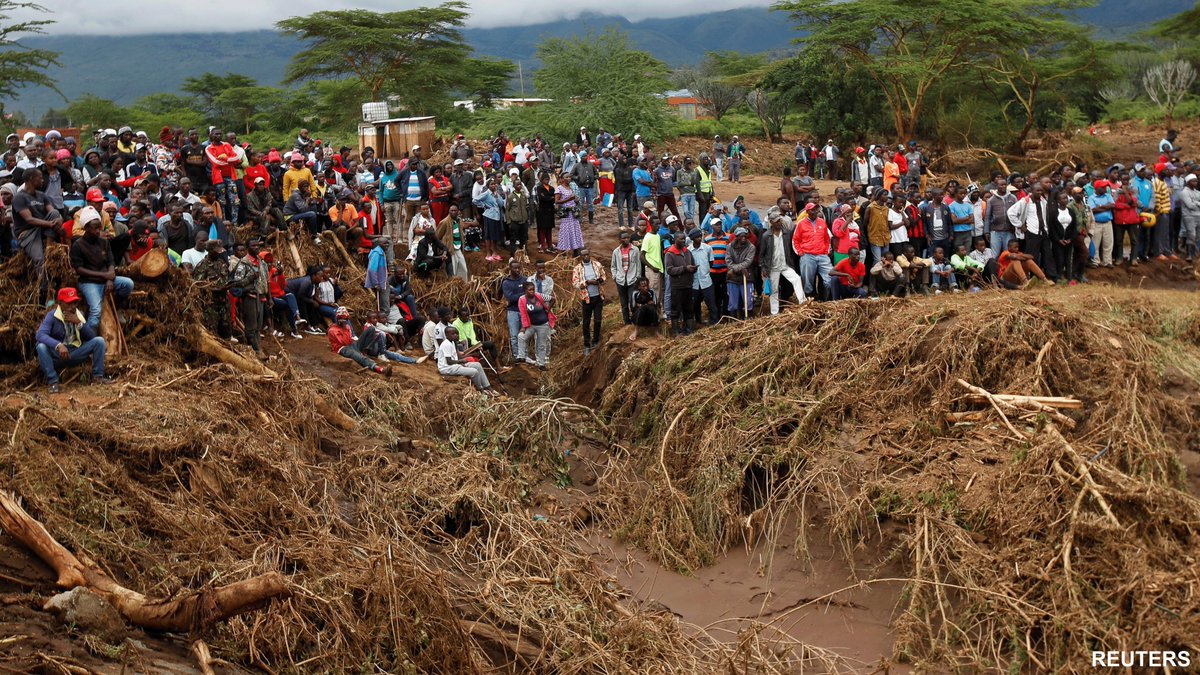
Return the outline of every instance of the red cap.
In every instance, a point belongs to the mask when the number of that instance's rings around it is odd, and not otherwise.
[[[865,153],[865,148],[861,147],[863,146],[857,146],[855,150],[856,154],[861,154]]]
[[[103,202],[106,201],[99,187],[92,187],[87,190],[86,195],[86,202]]]
[[[1110,185],[1109,181],[1105,180],[1098,180],[1093,183],[1093,188],[1096,189],[1108,188]]]
[[[276,149],[272,148],[268,154],[267,161],[270,162],[282,161],[281,157]]]
[[[75,287],[64,287],[57,292],[57,299],[60,304],[76,302],[79,301],[80,297]]]

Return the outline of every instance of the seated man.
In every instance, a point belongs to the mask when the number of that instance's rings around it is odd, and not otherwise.
[[[551,335],[556,323],[556,318],[546,302],[536,291],[535,282],[528,281],[524,282],[524,294],[518,302],[521,325],[521,330],[518,334],[518,353],[515,359],[517,363],[524,362],[545,370],[550,348]],[[528,341],[531,336],[536,339],[537,360],[528,357]]]
[[[363,352],[374,348],[378,334],[372,327],[364,329],[363,335],[355,339],[350,321],[350,311],[345,307],[338,307],[335,312],[335,323],[327,329],[327,335],[332,351],[340,356],[352,360],[359,365],[376,373],[389,376],[393,373],[391,365],[379,366]]]
[[[445,307],[439,307],[436,309],[437,321],[427,321],[424,326],[422,332],[421,343],[422,349],[426,355],[433,355],[445,338],[445,330],[450,321],[450,310]]]
[[[990,274],[994,277],[994,262],[988,261],[993,267],[992,272],[988,271],[986,264],[969,255],[966,246],[959,246],[955,254],[951,256],[950,263],[960,283],[969,283],[971,290],[975,291],[986,281],[986,277]],[[984,239],[978,239],[977,244],[984,244]]]
[[[884,295],[892,295],[896,297],[904,297],[907,291],[906,274],[891,251],[885,249],[882,253],[882,259],[871,268],[871,283],[874,293]]]
[[[93,208],[89,206],[81,209],[79,219],[83,226],[83,234],[74,239],[70,252],[71,263],[79,278],[79,289],[88,306],[87,326],[95,331],[100,323],[105,291],[111,291],[120,302],[128,297],[133,289],[133,281],[127,277],[115,275],[115,262],[108,239],[101,237],[101,215]]]
[[[936,247],[933,253],[931,272],[932,286],[936,295],[951,290],[956,293],[960,291],[950,261],[946,259],[943,247]]]
[[[58,370],[77,365],[90,360],[92,381],[97,384],[110,384],[113,380],[105,376],[104,369],[106,346],[104,338],[97,336],[92,327],[85,323],[83,315],[78,309],[79,296],[75,288],[66,287],[59,290],[57,297],[57,305],[46,315],[36,334],[36,351],[39,364],[48,381],[49,393],[58,393],[60,389]]]
[[[469,377],[476,389],[488,395],[495,395],[481,363],[472,362],[459,358],[457,343],[458,335],[457,330],[452,326],[447,326],[445,330],[445,338],[437,348],[437,360],[439,373],[444,376],[458,376]]]
[[[1048,279],[1040,267],[1033,260],[1031,255],[1020,253],[1020,241],[1015,238],[1009,241],[1008,249],[999,256],[998,263],[999,278],[1007,287],[1019,290],[1024,289],[1030,281],[1029,276],[1032,276],[1051,285],[1055,285],[1053,281]]]
[[[905,273],[904,283],[910,291],[916,293],[923,292],[929,283],[930,270],[933,263],[932,259],[920,257],[911,244],[905,244],[903,248],[902,254],[895,257],[895,261]]]
[[[853,297],[862,298],[867,296],[867,291],[864,285],[867,270],[860,260],[860,252],[858,248],[852,246],[848,251],[848,257],[840,261],[830,273],[831,278],[831,293],[834,300]]]
[[[437,239],[435,228],[428,228],[417,246],[413,268],[418,277],[429,278],[432,272],[444,267],[449,257],[448,251],[443,243]]]
[[[408,364],[416,364],[424,362],[428,357],[423,357],[416,359],[388,350],[388,334],[402,333],[402,327],[392,324],[384,323],[380,312],[368,312],[363,330],[363,339],[373,330],[375,337],[374,342],[366,345],[362,352],[368,356],[385,359],[390,361]]]
[[[498,350],[493,342],[485,340],[481,341],[477,335],[475,325],[470,317],[469,309],[465,306],[460,308],[457,318],[452,323],[465,347],[465,354],[481,349],[489,354],[492,364],[498,363]]]

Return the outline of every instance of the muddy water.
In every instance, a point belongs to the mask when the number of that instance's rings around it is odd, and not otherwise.
[[[838,653],[863,672],[874,672],[883,664],[892,672],[908,672],[906,667],[892,663],[893,637],[890,626],[902,586],[898,581],[857,586],[839,553],[817,536],[810,541],[811,565],[798,561],[788,546],[778,549],[768,578],[765,550],[732,549],[714,564],[689,576],[664,568],[640,550],[622,544],[607,535],[593,534],[587,542],[594,547],[593,557],[603,569],[617,578],[639,601],[671,611],[684,622],[707,630],[719,639],[731,639],[738,626],[736,619],[755,619],[770,623],[800,641]],[[856,569],[860,579],[902,577],[898,569],[873,570],[864,564]]]

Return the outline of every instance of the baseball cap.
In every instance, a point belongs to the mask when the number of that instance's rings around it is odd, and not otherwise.
[[[257,185],[258,184],[265,184],[265,178],[261,177],[256,177],[253,182]]]
[[[673,214],[666,217],[665,222],[666,224],[670,224],[678,222],[678,217]]]
[[[57,296],[58,303],[70,303],[79,301],[80,297],[77,291],[74,287],[64,287],[58,291]]]
[[[748,235],[749,233],[747,229],[743,227],[737,227],[734,232],[735,237],[738,236]]]
[[[466,162],[462,159],[457,159],[453,162],[453,166],[459,166],[464,164]]]
[[[688,234],[688,238],[694,239],[703,236],[702,231],[698,228],[693,228]]]
[[[654,208],[656,204],[652,201],[647,201],[642,204],[643,208]]]
[[[411,149],[413,151],[420,150],[421,148],[421,146],[417,145],[413,145]]]
[[[105,202],[106,199],[99,187],[92,187],[87,190],[85,198],[87,202]]]
[[[15,133],[9,133],[6,138],[6,143],[8,140],[17,139],[19,140],[20,137]]]

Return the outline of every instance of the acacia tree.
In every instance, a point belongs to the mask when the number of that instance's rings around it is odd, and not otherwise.
[[[1038,29],[1047,19],[1061,19],[1062,11],[1092,4],[1092,0],[780,0],[773,9],[789,13],[799,29],[809,32],[799,43],[830,46],[860,65],[885,95],[892,114],[895,130],[901,138],[911,138],[930,94],[945,75],[956,69],[971,66]]]
[[[305,41],[305,47],[293,57],[285,76],[284,84],[323,78],[343,78],[348,73],[357,78],[376,102],[390,87],[403,100],[410,104],[418,103],[434,91],[450,89],[461,77],[463,63],[470,51],[459,32],[467,16],[467,3],[453,0],[435,7],[422,7],[410,10],[380,13],[363,10],[322,11],[306,16],[289,18],[276,24],[281,31]]]
[[[747,82],[753,83],[760,78],[767,65],[766,58],[761,55],[742,55],[731,52],[708,52],[697,67],[680,71],[678,78],[681,84],[690,90],[699,102],[719,120],[732,109],[744,103],[751,87]]]
[[[509,89],[516,66],[511,60],[466,59],[464,66],[464,92],[471,97],[476,108],[488,109],[494,107],[494,99],[502,97]]]
[[[10,23],[11,15],[14,11],[47,12],[46,8],[35,3],[0,0],[0,116],[4,110],[3,101],[14,99],[18,90],[29,85],[41,86],[57,90],[54,79],[46,73],[50,68],[61,66],[58,53],[50,50],[29,48],[17,42],[22,36],[43,33],[46,26],[51,25],[55,21],[35,19]]]
[[[1078,28],[1062,21],[1055,32],[1044,29],[1020,44],[997,52],[993,59],[980,62],[986,78],[991,82],[1009,90],[1012,96],[1000,109],[1012,136],[1011,151],[1022,155],[1025,142],[1034,126],[1042,95],[1048,90],[1095,67],[1099,60],[1094,45]],[[1019,130],[1014,128],[1010,112],[1015,106],[1021,110]]]
[[[666,101],[656,96],[668,88],[668,67],[646,52],[632,49],[625,34],[610,29],[599,35],[590,34],[572,39],[550,38],[539,45],[536,54],[542,66],[533,77],[536,90],[541,96],[552,99],[552,103],[531,109],[554,120],[554,126],[564,132],[582,125],[594,128],[602,127],[650,136],[661,136],[667,125]]]

